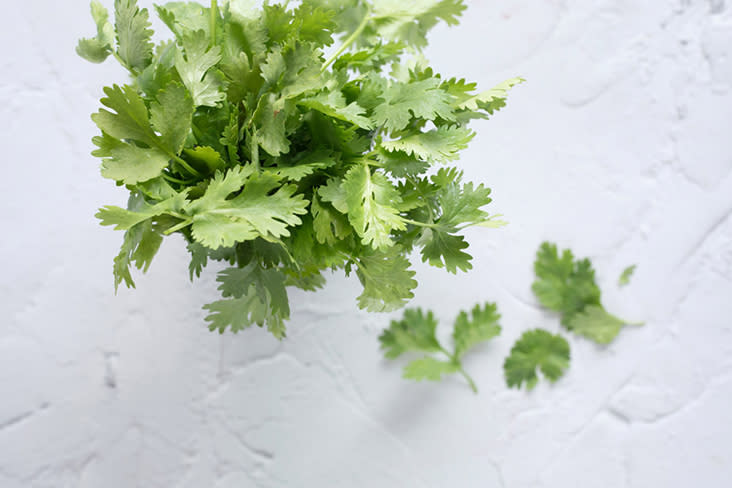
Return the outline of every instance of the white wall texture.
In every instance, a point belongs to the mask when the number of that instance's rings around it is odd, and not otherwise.
[[[732,6],[724,0],[472,0],[461,27],[436,29],[428,55],[439,72],[473,78],[486,88],[510,76],[523,75],[529,82],[513,91],[508,108],[490,121],[475,124],[478,135],[460,163],[470,178],[494,187],[495,207],[512,222],[507,229],[470,231],[475,270],[456,276],[417,264],[419,287],[413,305],[433,307],[446,327],[459,310],[485,300],[498,301],[505,333],[467,360],[481,391],[476,397],[458,377],[439,384],[412,384],[400,379],[400,365],[382,360],[376,338],[391,316],[359,313],[354,300],[360,289],[355,280],[333,275],[327,288],[316,294],[292,293],[293,315],[288,339],[281,344],[259,329],[224,337],[206,331],[201,306],[217,296],[214,269],[190,285],[183,241],[170,238],[137,289],[113,294],[111,264],[122,235],[99,226],[92,215],[101,204],[124,204],[125,193],[100,177],[89,139],[97,133],[88,115],[97,109],[102,86],[125,80],[116,64],[90,65],[74,55],[76,38],[94,32],[86,1],[6,0],[0,22],[0,111],[2,123],[0,330],[0,488],[83,487],[277,488],[608,487],[728,487],[732,478],[732,236]],[[546,238],[594,259],[609,310],[647,325],[624,333],[606,349],[571,337],[573,360],[568,375],[552,387],[542,383],[532,394],[505,388],[501,363],[521,331],[539,326],[558,331],[557,318],[540,310],[530,290],[534,252]],[[632,285],[620,291],[615,285],[619,271],[632,262],[640,265]]]

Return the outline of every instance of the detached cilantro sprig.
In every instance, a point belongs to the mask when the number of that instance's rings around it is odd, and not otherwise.
[[[562,325],[570,331],[594,341],[599,344],[608,344],[614,340],[625,325],[642,325],[624,321],[607,312],[601,302],[601,292],[595,281],[595,272],[589,259],[575,260],[572,250],[565,250],[560,254],[555,244],[545,242],[540,246],[534,266],[537,279],[532,285],[532,289],[543,306],[560,313]]]
[[[404,367],[404,378],[420,381],[424,380],[438,381],[445,375],[459,373],[465,378],[473,391],[477,393],[477,385],[463,367],[462,360],[465,354],[474,347],[499,335],[502,329],[498,323],[500,315],[495,304],[487,303],[482,307],[478,304],[469,314],[463,310],[455,320],[452,337],[454,345],[451,352],[439,342],[436,336],[437,321],[431,311],[425,313],[420,309],[407,309],[400,321],[392,321],[390,327],[383,332],[379,339],[386,358],[395,359],[408,352],[425,354],[422,358],[413,360]]]
[[[114,261],[115,286],[135,287],[131,267],[147,271],[166,236],[177,234],[184,238],[191,254],[190,273],[193,280],[211,260],[229,265],[218,276],[223,299],[205,306],[210,330],[237,332],[256,324],[283,338],[290,313],[288,290],[293,287],[312,291],[324,286],[324,271],[339,270],[356,274],[364,288],[357,305],[369,311],[391,311],[406,305],[417,286],[408,256],[419,250],[423,261],[452,273],[470,270],[472,257],[462,231],[471,226],[497,227],[504,223],[484,209],[492,202],[488,186],[463,181],[463,173],[453,165],[475,135],[468,125],[472,120],[489,118],[506,105],[507,91],[524,80],[516,77],[482,93],[473,82],[438,75],[421,57],[428,31],[441,21],[454,26],[466,7],[463,0],[432,0],[397,2],[390,0],[304,0],[295,6],[267,2],[259,9],[244,1],[172,2],[154,7],[173,37],[154,45],[148,9],[138,7],[136,0],[115,0],[114,20],[97,0],[90,4],[97,36],[79,41],[77,53],[96,64],[113,56],[130,74],[124,83],[104,88],[103,107],[92,118],[102,133],[93,139],[103,175],[130,192],[128,207],[105,206],[96,214],[103,224],[124,232],[122,249]],[[339,42],[327,60],[324,51]]]

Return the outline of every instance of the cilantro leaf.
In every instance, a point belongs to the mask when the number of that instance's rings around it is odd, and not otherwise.
[[[352,229],[349,224],[347,218],[342,214],[336,211],[326,204],[321,203],[315,194],[311,203],[311,212],[313,216],[313,228],[317,241],[322,244],[334,245],[338,241],[344,239],[352,234]]]
[[[157,148],[143,148],[135,145],[121,142],[103,133],[103,137],[95,137],[94,141],[100,149],[95,150],[92,154],[103,159],[101,171],[103,177],[129,184],[134,184],[150,180],[158,177],[169,162],[169,157],[167,153]]]
[[[192,96],[195,106],[204,106],[215,107],[226,98],[221,89],[223,85],[221,75],[212,69],[221,59],[221,48],[217,46],[210,47],[208,38],[203,30],[184,33],[181,40],[185,56],[180,52],[176,53],[175,65],[181,79]]]
[[[532,390],[538,382],[537,369],[541,371],[545,377],[552,382],[556,382],[563,375],[569,364],[570,358],[570,350],[569,345],[565,339],[558,335],[554,335],[544,330],[536,329],[525,332],[512,348],[509,356],[504,363],[505,378],[508,386],[519,388],[525,383],[528,390]]]
[[[355,102],[347,104],[344,96],[340,92],[335,91],[326,93],[324,92],[311,97],[305,98],[298,101],[298,105],[318,111],[330,117],[347,122],[351,123],[363,129],[373,129],[373,124],[369,118],[365,116],[366,111]]]
[[[587,305],[600,305],[601,292],[595,282],[595,273],[590,262],[587,258],[575,262],[573,253],[567,249],[560,255],[555,244],[544,242],[539,249],[534,267],[537,280],[532,284],[532,289],[542,305],[562,314],[562,325],[568,325],[574,315],[582,311]]]
[[[577,334],[592,340],[599,344],[605,345],[610,343],[616,338],[620,331],[626,324],[624,321],[610,314],[601,305],[590,305],[580,312],[572,316],[567,325],[568,329]]]
[[[482,309],[478,304],[473,309],[470,316],[464,311],[459,314],[455,322],[453,337],[455,348],[455,356],[459,358],[463,356],[468,350],[480,343],[491,339],[499,335],[501,331],[501,327],[497,324],[501,317],[497,310],[496,303],[486,303]]]
[[[463,251],[469,247],[464,237],[449,234],[439,230],[425,229],[423,238],[425,242],[421,252],[423,261],[440,268],[444,267],[449,272],[455,274],[459,268],[463,273],[468,271],[473,268],[471,262],[473,258],[470,254]]]
[[[405,2],[397,0],[373,0],[373,14],[378,34],[384,38],[392,41],[403,42],[418,48],[424,47],[427,43],[426,36],[427,32],[441,20],[445,21],[449,25],[456,25],[466,7],[462,0],[422,0],[410,2]]]
[[[403,319],[398,321],[392,321],[389,328],[382,333],[379,338],[385,357],[389,359],[394,359],[409,351],[426,352],[439,352],[441,347],[436,337],[436,330],[438,323],[432,311],[425,312],[419,309],[405,309]]]
[[[103,63],[112,53],[115,33],[114,28],[109,21],[109,15],[107,9],[97,0],[91,0],[91,13],[97,27],[97,35],[93,38],[80,39],[76,49],[77,53],[82,57],[87,60],[94,63]]]
[[[288,153],[290,149],[290,141],[287,136],[287,120],[289,115],[293,113],[293,106],[284,99],[280,98],[273,94],[268,94],[260,99],[258,106],[253,118],[257,128],[254,135],[255,139],[255,143],[259,144],[266,152],[272,156],[277,156]]]
[[[349,220],[361,238],[364,245],[371,246],[376,249],[384,249],[392,246],[393,242],[390,237],[391,232],[395,230],[404,230],[406,226],[395,207],[401,202],[401,197],[398,191],[382,173],[372,173],[369,167],[365,165],[355,165],[348,171],[341,187],[345,193]]]
[[[638,265],[632,265],[624,269],[618,280],[618,285],[621,287],[626,286],[629,284],[632,277]]]
[[[117,52],[121,60],[132,70],[140,71],[147,67],[151,62],[153,50],[153,43],[151,42],[152,32],[147,8],[139,9],[136,0],[115,0],[115,29],[117,34],[118,48]]]
[[[445,163],[459,159],[459,152],[465,149],[475,134],[467,128],[442,126],[437,129],[426,132],[419,132],[396,140],[383,142],[382,146],[389,151],[400,151],[431,163]]]
[[[297,188],[293,185],[280,186],[280,178],[270,173],[252,174],[242,180],[243,171],[230,170],[225,177],[217,176],[216,184],[212,184],[201,199],[191,204],[186,210],[192,217],[192,230],[194,238],[203,245],[212,249],[232,246],[236,243],[260,238],[278,238],[291,235],[287,227],[299,225],[302,220],[297,216],[307,213],[308,202],[300,195],[295,195]],[[236,197],[226,200],[227,195],[239,189],[243,184],[243,189]]]
[[[156,101],[151,104],[150,113],[150,124],[160,135],[161,143],[176,155],[180,153],[191,130],[192,119],[195,108],[191,97],[186,88],[176,82],[172,82],[164,89],[158,93]]]
[[[92,115],[92,119],[101,130],[112,137],[121,140],[131,139],[151,146],[157,146],[157,138],[150,123],[148,111],[144,101],[134,88],[130,86],[121,87],[115,85],[111,87],[104,87],[106,97],[101,99],[101,103],[116,112],[111,112],[105,109],[100,109],[98,113]]]
[[[222,332],[229,326],[234,333],[253,324],[267,327],[277,338],[282,339],[285,335],[284,321],[289,318],[290,310],[285,283],[286,279],[284,274],[276,269],[264,269],[254,262],[243,268],[230,268],[220,272],[217,279],[221,284],[220,289],[224,297],[232,297],[231,300],[220,301],[205,307],[215,313],[206,319],[212,322],[211,327]],[[235,308],[244,306],[251,307],[251,313],[247,313],[249,308],[240,308],[240,314],[244,317],[236,318],[232,317]]]
[[[147,272],[154,256],[156,255],[162,243],[163,239],[161,235],[155,231],[151,221],[147,221],[138,224],[129,229],[125,234],[120,252],[114,259],[114,265],[113,269],[114,273],[115,291],[118,291],[119,286],[123,281],[128,288],[134,288],[135,284],[130,271],[130,267],[133,263],[137,269]]]
[[[402,307],[414,297],[413,291],[418,283],[413,279],[416,273],[409,269],[410,263],[400,252],[396,246],[384,252],[374,252],[363,255],[358,259],[357,275],[364,288],[363,292],[358,298],[359,307],[371,312],[388,312],[396,310]]]
[[[390,132],[404,129],[414,117],[432,120],[438,117],[448,121],[455,120],[449,95],[440,88],[440,80],[435,78],[408,83],[394,82],[384,91],[382,97],[385,101],[373,110],[373,120],[377,126],[382,126]]]
[[[526,82],[524,78],[516,77],[503,82],[491,89],[480,93],[476,95],[470,95],[464,92],[456,97],[454,104],[457,109],[475,111],[482,110],[492,115],[496,111],[504,107],[510,89],[520,84]]]

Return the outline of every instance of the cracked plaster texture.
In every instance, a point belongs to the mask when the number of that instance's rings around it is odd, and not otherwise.
[[[88,115],[97,109],[102,86],[122,81],[123,73],[112,61],[97,67],[75,57],[75,40],[93,31],[86,1],[4,2],[0,33],[0,108],[5,172],[1,179],[3,275],[0,283],[0,488],[119,488],[528,487],[730,487],[732,476],[732,144],[732,4],[723,0],[472,0],[460,27],[435,29],[427,55],[439,72],[467,77],[485,87],[519,74],[529,81],[512,93],[507,110],[474,125],[478,135],[460,162],[469,178],[494,188],[494,207],[512,222],[506,229],[469,231],[475,269],[457,277],[417,263],[419,285],[413,305],[432,307],[445,325],[461,309],[483,300],[498,302],[505,333],[467,360],[481,391],[477,397],[458,379],[417,385],[401,380],[399,366],[382,360],[376,338],[391,316],[366,314],[356,309],[357,282],[335,275],[318,294],[291,293],[293,314],[288,339],[280,344],[260,329],[223,337],[205,330],[201,305],[216,298],[214,269],[194,284],[188,282],[186,253],[181,239],[168,238],[147,276],[138,278],[138,289],[113,293],[110,265],[122,235],[100,227],[92,216],[99,205],[124,203],[124,193],[100,177],[89,139],[97,132]],[[558,331],[557,318],[542,311],[530,291],[533,255],[540,242],[549,239],[594,259],[607,307],[618,315],[646,320],[646,327],[625,330],[612,345],[602,348],[570,336],[573,359],[569,373],[553,387],[542,383],[532,394],[504,387],[501,363],[521,331],[539,326]],[[640,266],[629,288],[614,286],[621,269],[634,262]]]

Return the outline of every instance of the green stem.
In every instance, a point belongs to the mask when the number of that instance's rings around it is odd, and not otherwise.
[[[462,367],[463,366],[459,366],[459,370],[458,370],[468,383],[472,391],[476,394],[478,393],[478,390],[476,385],[474,381],[470,376]]]
[[[259,143],[257,139],[252,132],[250,132],[251,144],[251,159],[252,163],[257,171],[261,170],[260,169],[259,148]]]
[[[202,175],[188,163],[177,155],[170,153],[170,157],[179,164],[190,173],[195,176],[197,177],[201,177]]]
[[[162,173],[163,178],[168,181],[170,182],[179,184],[184,185],[190,185],[194,182],[192,181],[188,181],[179,179],[172,176],[166,173]]]
[[[211,0],[210,16],[211,42],[212,47],[216,45],[216,23],[218,12],[217,0]]]
[[[187,219],[181,222],[175,226],[165,231],[164,233],[166,236],[184,228],[193,223],[193,219],[191,218],[187,218]]]
[[[460,360],[453,354],[448,351],[442,346],[440,344],[439,348],[442,353],[446,355],[452,364],[456,366],[457,370],[465,379],[468,383],[472,391],[477,394],[478,392],[477,386],[472,378],[464,369]]]
[[[353,33],[345,40],[343,44],[324,64],[321,69],[321,73],[325,72],[330,65],[345,51],[355,42],[364,30],[368,24],[371,19],[370,12],[367,12],[363,19],[361,23]]]

